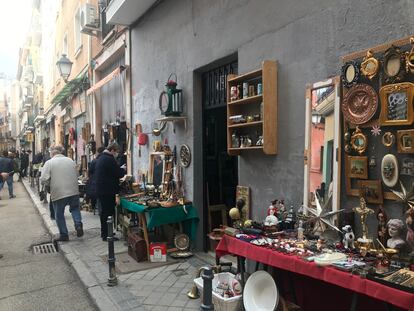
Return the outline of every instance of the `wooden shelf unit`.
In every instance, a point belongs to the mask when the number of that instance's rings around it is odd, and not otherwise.
[[[273,155],[277,155],[277,61],[265,60],[262,64],[261,68],[241,75],[228,75],[227,82],[227,149],[229,155],[240,155],[242,151],[255,150],[263,150],[264,154]],[[258,128],[262,127],[262,133],[264,142],[263,146],[254,146],[242,148],[232,148],[231,140],[231,136],[236,129],[253,127],[254,125]],[[230,101],[230,90],[232,86],[242,85],[245,82],[256,79],[261,79],[262,87],[262,95],[257,95],[242,99]],[[245,109],[256,106],[259,110],[261,101],[263,104],[263,120],[239,124],[233,124],[229,119],[230,116],[242,114],[240,109]]]
[[[228,125],[228,127],[233,128],[247,127],[251,126],[262,125],[263,123],[263,121],[254,121],[252,122],[242,123],[236,124],[238,123],[234,124]]]

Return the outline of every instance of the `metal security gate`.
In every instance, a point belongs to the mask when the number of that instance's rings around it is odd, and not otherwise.
[[[206,72],[202,74],[203,88],[203,108],[208,109],[220,107],[226,105],[227,85],[227,74],[237,74],[238,68],[238,63],[239,62],[235,61],[216,68]]]

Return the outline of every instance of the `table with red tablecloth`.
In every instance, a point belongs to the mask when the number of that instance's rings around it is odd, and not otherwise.
[[[312,281],[320,281],[322,286],[315,285],[315,288],[327,288],[326,283],[336,285],[337,289],[338,297],[324,297],[320,292],[315,294],[315,296],[320,296],[320,299],[335,299],[338,307],[342,304],[342,299],[349,296],[347,293],[342,296],[341,292],[344,289],[373,298],[377,301],[385,302],[410,311],[414,311],[414,294],[403,291],[366,279],[364,279],[359,276],[330,267],[319,267],[315,263],[305,261],[297,256],[284,254],[264,247],[260,247],[227,235],[224,235],[216,249],[216,255],[219,257],[229,254],[234,255],[258,262],[283,270],[288,271],[306,279],[306,281],[301,281],[302,286],[306,286],[305,290],[312,291]],[[379,311],[382,307],[374,310]],[[357,310],[363,310],[358,307]]]

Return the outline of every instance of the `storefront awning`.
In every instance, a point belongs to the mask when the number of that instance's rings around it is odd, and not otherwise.
[[[127,66],[123,65],[117,68],[102,79],[96,83],[90,88],[87,91],[87,95],[89,95],[93,93],[99,89],[104,85],[110,81],[121,73],[126,69],[127,69]]]
[[[76,92],[80,87],[84,81],[84,77],[82,76],[74,79],[68,82],[62,89],[52,100],[52,104],[64,102],[67,98]]]

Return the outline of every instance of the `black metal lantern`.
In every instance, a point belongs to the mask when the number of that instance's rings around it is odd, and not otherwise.
[[[62,54],[61,58],[59,60],[56,64],[58,68],[60,75],[64,80],[66,83],[67,81],[67,80],[70,75],[73,63],[67,58],[66,54]]]
[[[182,89],[177,89],[177,81],[176,83],[177,78],[174,73],[169,76],[166,86],[165,84],[166,90],[161,93],[159,99],[159,107],[162,114],[166,116],[179,116],[183,113],[182,93]],[[175,79],[172,79],[173,74],[175,77]]]

